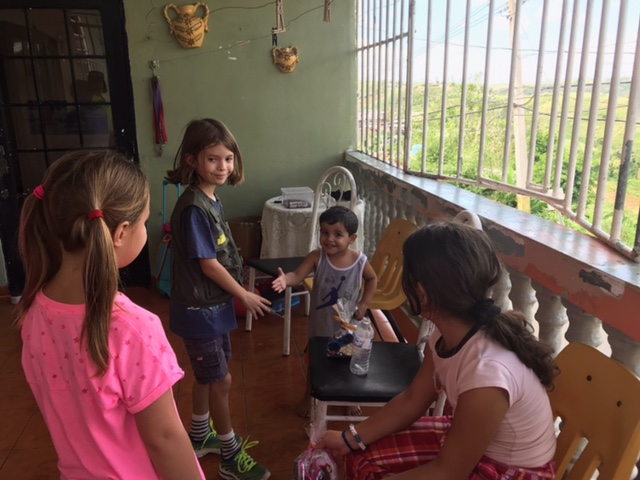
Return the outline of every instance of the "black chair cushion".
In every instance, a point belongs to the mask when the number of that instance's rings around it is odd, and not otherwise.
[[[301,264],[305,257],[284,257],[282,258],[260,259],[254,259],[246,261],[246,265],[247,265],[268,275],[274,277],[278,277],[278,267],[282,268],[285,273],[292,272]]]
[[[350,372],[349,367],[350,362],[348,358],[334,358],[326,356],[326,347],[329,337],[312,337],[309,342],[311,394],[314,398],[323,401],[343,401],[363,403],[387,402],[398,394],[407,389],[421,366],[423,357],[422,353],[416,345],[406,343],[374,342],[371,354],[369,374],[362,376],[358,376]]]

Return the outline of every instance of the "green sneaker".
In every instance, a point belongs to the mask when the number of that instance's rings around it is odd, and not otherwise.
[[[246,450],[260,443],[256,441],[248,443],[248,439],[242,442],[240,451],[232,460],[222,460],[219,469],[219,474],[221,478],[229,480],[267,480],[270,476],[270,472],[263,466],[258,463],[248,454]]]
[[[197,458],[200,458],[210,453],[221,454],[221,442],[217,436],[217,432],[213,429],[202,442],[195,442],[192,438],[191,442]]]
[[[213,423],[210,418],[209,424],[210,428],[210,432],[204,440],[205,441],[195,441],[191,438],[191,442],[197,458],[200,458],[210,453],[221,454],[221,441],[217,436],[217,432],[213,427]],[[242,443],[242,438],[236,434],[235,438],[239,445]]]

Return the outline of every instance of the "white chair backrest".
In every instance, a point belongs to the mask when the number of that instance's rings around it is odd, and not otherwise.
[[[482,224],[480,219],[478,215],[472,211],[466,210],[462,210],[454,217],[453,221],[461,223],[468,224],[479,230],[483,230]]]
[[[350,187],[350,195],[349,208],[354,212],[357,200],[357,188],[355,180],[350,171],[344,167],[340,166],[333,166],[326,170],[320,178],[315,189],[312,213],[311,231],[309,247],[308,251],[314,250],[317,246],[319,216],[322,211],[338,202],[330,195],[335,191],[341,192],[337,201],[342,201],[345,191],[346,184],[349,183]]]

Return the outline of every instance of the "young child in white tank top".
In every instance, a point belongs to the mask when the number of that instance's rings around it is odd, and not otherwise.
[[[358,220],[354,212],[343,206],[335,206],[328,209],[320,215],[320,248],[309,253],[299,267],[293,272],[285,273],[279,268],[280,275],[272,282],[272,288],[277,292],[282,292],[286,287],[300,284],[310,273],[314,271],[314,285],[311,294],[311,304],[308,328],[308,338],[315,336],[330,336],[340,327],[332,318],[335,314],[334,306],[340,297],[356,303],[354,318],[359,321],[364,317],[377,286],[377,278],[374,270],[363,253],[350,248],[357,238]],[[309,416],[310,402],[310,386],[307,380],[305,395],[297,409],[298,414],[304,417]],[[349,414],[359,414],[360,407],[349,407]],[[361,288],[364,281],[364,290]]]

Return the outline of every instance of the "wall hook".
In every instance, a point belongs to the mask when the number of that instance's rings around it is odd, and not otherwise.
[[[160,63],[160,61],[158,60],[152,60],[150,61],[149,62],[149,66],[152,70],[154,76],[157,76],[157,69],[159,69]]]

